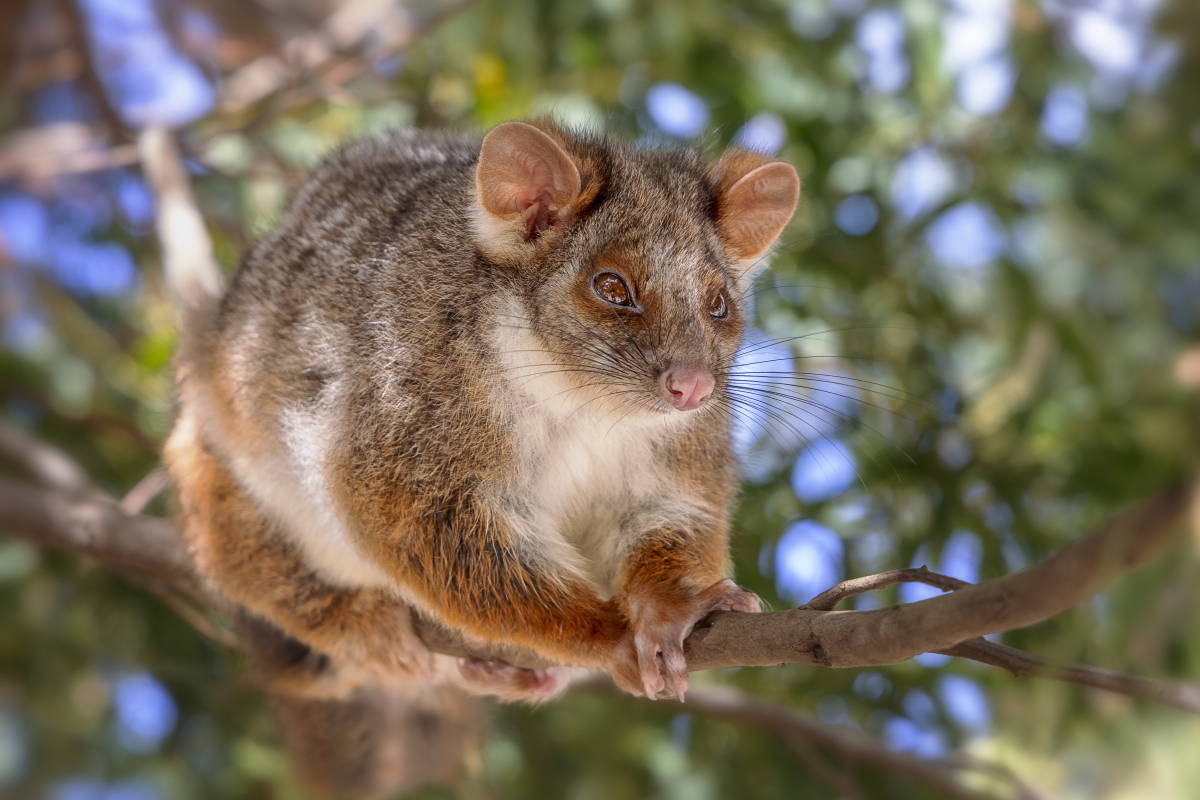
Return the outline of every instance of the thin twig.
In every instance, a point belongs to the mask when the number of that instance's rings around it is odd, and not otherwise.
[[[126,581],[153,594],[198,632],[207,638],[225,647],[238,651],[242,650],[242,642],[232,630],[216,628],[202,611],[176,590],[172,584],[153,575],[118,566],[111,568],[113,572]]]
[[[813,598],[810,602],[798,607],[802,609],[829,611],[834,610],[841,601],[849,597],[902,582],[920,582],[947,591],[952,591],[970,585],[968,582],[929,571],[925,565],[917,568],[899,569],[873,575],[847,580]]]
[[[79,416],[69,416],[58,410],[42,395],[32,391],[28,387],[0,378],[0,396],[19,399],[24,403],[35,408],[39,416],[70,427],[79,428],[100,436],[119,436],[129,444],[150,455],[158,455],[160,451],[159,444],[148,436],[135,425],[120,417],[95,412]]]
[[[1200,687],[1149,678],[1089,665],[1053,659],[980,638],[966,640],[953,647],[937,651],[943,654],[977,661],[1004,669],[1018,677],[1034,677],[1047,678],[1103,690],[1136,698],[1155,701],[1200,715]]]
[[[165,469],[159,467],[149,472],[132,488],[124,495],[119,504],[120,508],[127,514],[133,515],[140,514],[150,502],[166,489],[170,482],[170,478]]]

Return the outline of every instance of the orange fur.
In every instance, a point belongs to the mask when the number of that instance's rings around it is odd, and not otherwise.
[[[253,503],[200,436],[187,425],[177,425],[165,449],[165,459],[177,485],[177,496],[186,538],[200,572],[215,581],[224,595],[244,608],[273,622],[289,635],[333,657],[343,671],[376,681],[389,681],[404,676],[431,675],[430,657],[412,629],[411,609],[391,593],[378,590],[349,590],[335,587],[320,579]]]

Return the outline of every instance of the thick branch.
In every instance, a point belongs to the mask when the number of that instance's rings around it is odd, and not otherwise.
[[[1191,489],[1175,487],[1151,497],[1135,509],[1089,533],[1044,562],[1019,573],[912,604],[868,611],[830,611],[805,608],[758,614],[714,613],[701,622],[685,644],[690,672],[732,666],[764,666],[791,662],[830,667],[878,666],[897,662],[925,652],[939,652],[1001,667],[1016,675],[1050,678],[1160,702],[1200,714],[1200,690],[1100,668],[1052,660],[975,638],[1049,617],[1085,599],[1104,585],[1095,575],[1111,579],[1181,538],[1174,528],[1191,501]],[[46,545],[82,553],[104,562],[135,565],[190,587],[199,584],[177,529],[164,519],[125,514],[113,503],[0,478],[0,525],[5,531]],[[546,666],[548,662],[528,652],[497,648],[484,651],[468,647],[459,636],[432,622],[418,619],[416,628],[429,649],[447,655],[501,660],[520,666]],[[836,594],[859,586],[853,580],[830,591]],[[924,573],[932,582],[939,576]]]
[[[49,546],[81,553],[105,562],[138,566],[169,580],[190,583],[196,579],[190,558],[174,526],[167,520],[152,517],[127,515],[111,502],[79,496],[70,492],[42,488],[0,477],[0,525],[4,531]]]
[[[1022,627],[1058,614],[1090,598],[1118,576],[1185,539],[1184,518],[1193,501],[1192,486],[1181,484],[1163,491],[1070,544],[1045,561],[1014,574],[913,603],[862,611],[827,611],[803,608],[751,615],[717,611],[699,625],[685,645],[690,670],[795,663],[840,668],[884,665],[903,661],[925,652],[941,652],[971,638]]]

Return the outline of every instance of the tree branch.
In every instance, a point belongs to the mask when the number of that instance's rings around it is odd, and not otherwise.
[[[812,753],[810,744],[835,753],[856,764],[865,764],[890,772],[907,776],[956,800],[981,800],[992,796],[967,788],[955,778],[955,765],[945,760],[926,760],[891,751],[864,735],[849,729],[826,724],[776,704],[756,698],[730,686],[699,685],[691,687],[681,709],[712,717],[755,726],[769,732],[807,762]],[[570,690],[623,695],[610,681],[585,680],[573,684]],[[630,702],[653,703],[646,699],[629,697]],[[827,780],[841,784],[840,780],[828,776]]]
[[[338,83],[343,83],[369,69],[373,61],[363,57],[339,60],[338,54],[350,50],[370,34],[378,38],[372,51],[375,58],[384,58],[404,50],[439,23],[473,4],[475,0],[461,0],[447,4],[421,20],[414,19],[409,8],[401,4],[380,3],[376,0],[354,0],[345,4],[318,28],[306,32],[285,43],[279,53],[262,56],[227,76],[219,110],[225,114],[238,112],[293,84],[307,74],[339,72],[334,77]],[[317,94],[299,93],[282,107],[289,107],[304,99],[315,99]]]
[[[123,496],[119,503],[121,510],[130,515],[140,514],[150,502],[167,488],[170,483],[170,477],[164,468],[159,467],[149,472],[132,488]]]
[[[15,178],[27,184],[40,184],[55,176],[66,173],[97,171],[131,164],[138,160],[137,147],[131,144],[109,145],[99,125],[91,125],[80,122],[60,122],[26,128],[7,135],[0,143],[0,181]]]
[[[1155,679],[1084,664],[1060,661],[979,638],[970,639],[938,652],[945,655],[969,659],[1004,669],[1018,677],[1040,677],[1072,683],[1141,699],[1154,701],[1200,715],[1200,687]]]
[[[38,439],[23,429],[7,422],[0,421],[0,458],[20,468],[41,485],[71,493],[83,493],[92,490],[92,483],[88,474],[70,457],[57,448]]]
[[[114,503],[101,499],[82,497],[72,492],[43,488],[0,477],[0,523],[5,531],[47,546],[74,551],[107,563],[132,565],[149,571],[165,579],[186,584],[196,583],[196,579],[191,560],[174,526],[167,520],[153,517],[127,515]]]
[[[1057,661],[976,638],[983,634],[1007,630],[1052,616],[1087,598],[1115,576],[1138,565],[1182,537],[1183,526],[1177,525],[1192,503],[1192,488],[1183,485],[1167,489],[1067,546],[1056,555],[1021,572],[915,603],[866,611],[838,611],[807,608],[757,614],[715,612],[701,622],[685,643],[689,670],[799,663],[828,667],[884,666],[927,652],[939,652],[997,666],[1017,675],[1049,678],[1159,702],[1200,714],[1200,689],[1090,666]],[[163,518],[127,515],[112,502],[79,496],[67,491],[38,488],[0,477],[0,525],[8,532],[48,546],[75,551],[108,563],[134,565],[183,586],[201,586],[176,528]],[[495,647],[486,649],[469,648],[458,635],[428,620],[416,619],[417,631],[429,649],[446,655],[504,661],[519,666],[546,666],[550,662],[526,651]],[[946,577],[915,569],[850,581],[819,596],[827,599],[852,588],[894,579],[901,572],[914,572],[932,581]]]
[[[1200,688],[1147,678],[1089,665],[1059,661],[980,638],[972,638],[937,653],[976,661],[1007,670],[1017,677],[1046,677],[1143,699],[1153,700],[1200,715]],[[932,572],[922,567],[896,570],[846,581],[822,593],[800,608],[832,611],[840,601],[854,595],[902,582],[918,582],[937,587],[947,592],[964,588],[973,584],[952,577]]]
[[[220,295],[223,276],[213,256],[212,243],[203,219],[196,205],[184,165],[170,133],[161,128],[149,128],[140,135],[138,144],[146,177],[152,188],[158,205],[156,216],[157,228],[163,251],[163,271],[180,307],[186,309]]]
[[[1194,503],[1192,485],[1179,484],[1150,497],[1138,506],[1081,537],[1050,558],[1022,571],[922,601],[873,610],[833,611],[804,608],[758,614],[714,613],[701,622],[685,645],[690,670],[797,663],[836,668],[875,666],[897,663],[926,652],[941,652],[972,638],[1022,627],[1058,614],[1090,598],[1118,576],[1187,538],[1186,514]]]

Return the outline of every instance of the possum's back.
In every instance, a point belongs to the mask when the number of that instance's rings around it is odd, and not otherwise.
[[[476,285],[461,274],[479,268],[467,234],[478,142],[465,137],[398,131],[351,146],[325,164],[297,192],[277,229],[250,250],[214,315],[205,338],[207,349],[228,349],[236,358],[213,358],[210,363],[226,362],[224,380],[235,384],[264,411],[281,402],[308,402],[330,381],[361,363],[377,338],[379,321],[406,329],[400,335],[417,337],[419,317],[443,306],[461,306],[466,300],[457,287]],[[208,353],[195,351],[192,357],[202,365]]]

